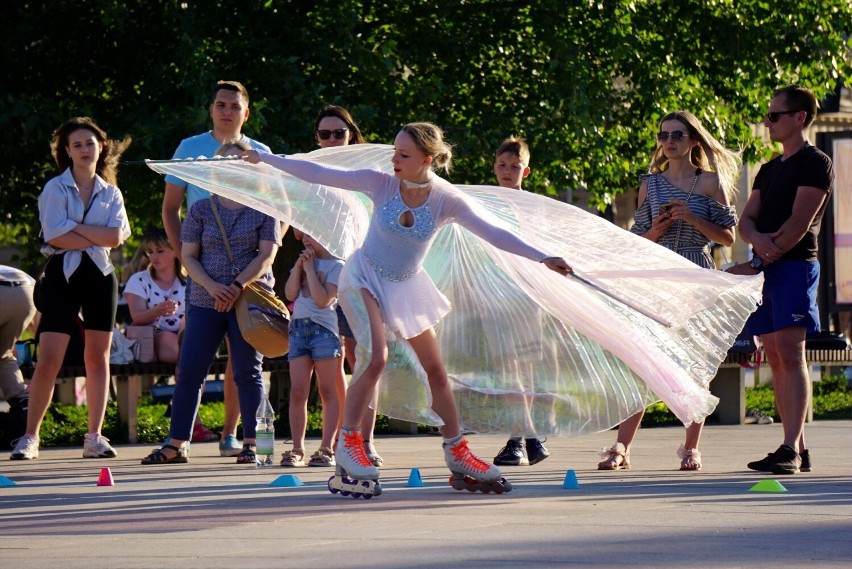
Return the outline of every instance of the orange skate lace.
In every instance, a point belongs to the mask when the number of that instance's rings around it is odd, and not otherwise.
[[[467,440],[464,439],[451,448],[455,460],[468,468],[477,472],[484,472],[488,470],[490,465],[473,454],[469,448]]]
[[[347,453],[359,466],[372,467],[373,465],[367,456],[363,447],[364,441],[359,431],[354,431],[350,433],[343,432],[344,437],[345,447],[344,447]]]

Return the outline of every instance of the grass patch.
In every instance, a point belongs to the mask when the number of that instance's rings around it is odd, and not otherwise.
[[[840,375],[835,375],[814,383],[813,396],[813,415],[815,420],[852,419],[852,389],[844,376]],[[746,400],[746,409],[756,409],[773,418],[777,422],[781,420],[775,407],[775,398],[774,389],[771,384],[765,384],[751,388],[746,388],[745,392]],[[668,426],[681,424],[677,418],[667,407],[664,403],[658,402],[647,408],[641,427]]]

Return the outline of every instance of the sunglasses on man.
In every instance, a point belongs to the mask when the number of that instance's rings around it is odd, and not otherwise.
[[[342,140],[346,135],[349,129],[343,128],[344,129],[324,130],[326,129],[317,130],[317,136],[322,140],[329,140],[333,135],[336,140]]]
[[[782,115],[792,115],[801,112],[798,110],[788,110],[784,111],[767,112],[766,117],[772,124],[777,123]]]
[[[670,139],[674,142],[678,142],[689,136],[688,134],[679,130],[670,132],[664,131],[659,132],[656,137],[657,141],[662,142],[666,142]]]

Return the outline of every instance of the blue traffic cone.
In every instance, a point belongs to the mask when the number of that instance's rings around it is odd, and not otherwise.
[[[15,482],[8,478],[0,475],[0,487],[10,487],[18,485]]]
[[[408,481],[407,486],[410,487],[423,487],[424,485],[420,472],[418,468],[412,468]]]
[[[562,486],[563,489],[579,489],[579,484],[576,475],[574,471],[569,469],[566,473]]]
[[[297,476],[289,474],[285,475],[281,475],[269,484],[272,486],[283,487],[292,487],[303,486],[304,484]]]

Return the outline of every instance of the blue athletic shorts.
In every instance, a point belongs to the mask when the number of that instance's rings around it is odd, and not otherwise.
[[[289,348],[288,361],[304,356],[308,356],[314,361],[341,357],[342,353],[340,339],[338,335],[308,318],[293,319],[289,326]]]
[[[754,335],[767,334],[791,327],[805,327],[808,333],[820,331],[819,316],[816,298],[820,274],[819,262],[782,260],[767,266],[764,271],[765,281],[763,291],[763,302],[748,320],[748,331]]]

